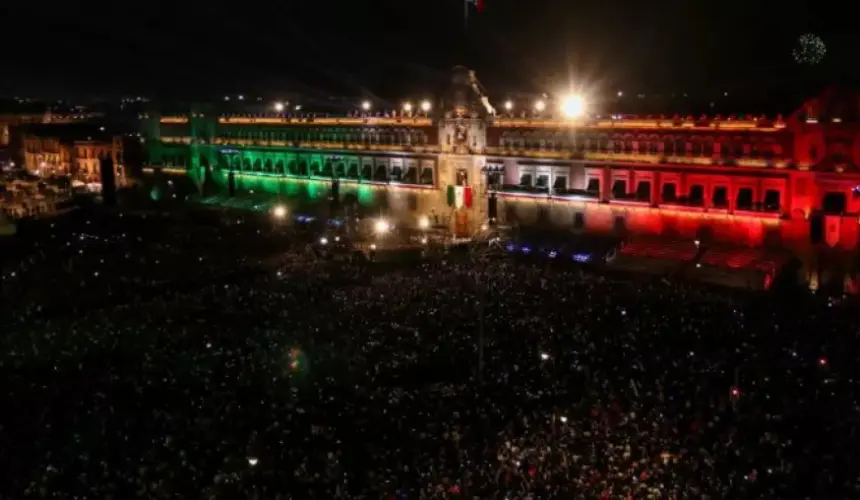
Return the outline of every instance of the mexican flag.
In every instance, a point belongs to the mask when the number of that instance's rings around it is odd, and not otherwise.
[[[447,202],[449,206],[459,209],[460,208],[470,208],[472,205],[472,188],[467,186],[461,186],[449,185],[447,188]]]

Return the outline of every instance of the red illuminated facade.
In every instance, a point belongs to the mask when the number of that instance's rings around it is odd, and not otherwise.
[[[498,194],[500,218],[512,223],[562,225],[588,230],[715,240],[750,246],[781,246],[804,248],[820,241],[832,247],[851,249],[857,248],[860,207],[860,126],[852,119],[859,114],[858,99],[827,93],[808,102],[788,118],[738,117],[623,117],[574,122],[536,119],[493,118],[487,127],[486,168],[490,185]]]

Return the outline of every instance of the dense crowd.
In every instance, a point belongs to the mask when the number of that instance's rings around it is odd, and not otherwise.
[[[801,296],[736,295],[658,280],[608,278],[599,272],[541,261],[450,257],[405,265],[321,261],[285,234],[275,237],[265,226],[182,223],[126,218],[122,221],[59,222],[26,243],[3,267],[0,368],[0,496],[39,498],[257,498],[261,499],[436,498],[524,499],[729,498],[850,498],[860,495],[856,362],[860,322],[853,299],[810,294]]]

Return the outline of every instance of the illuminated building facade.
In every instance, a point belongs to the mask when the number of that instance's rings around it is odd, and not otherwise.
[[[507,225],[555,227],[572,231],[660,236],[759,247],[787,248],[814,261],[823,251],[852,255],[858,245],[858,217],[860,206],[860,99],[831,91],[813,99],[787,118],[682,116],[555,118],[552,103],[506,103],[499,112],[492,108],[471,73],[459,72],[447,96],[429,113],[402,112],[379,117],[368,111],[338,118],[290,116],[283,113],[251,116],[225,116],[197,111],[181,116],[153,116],[148,120],[147,135],[151,167],[189,174],[202,184],[205,178],[225,188],[232,171],[237,191],[270,192],[279,196],[328,200],[332,179],[339,178],[341,198],[385,210],[390,216],[413,222],[418,215],[432,213],[448,215],[453,231],[467,234],[489,219],[489,199],[495,197],[497,221]],[[562,107],[577,107],[579,103],[562,102]]]
[[[116,178],[120,183],[124,177],[124,171],[122,165],[122,154],[123,150],[122,135],[108,135],[103,128],[92,124],[50,124],[27,127],[21,136],[23,165],[28,172],[41,176],[63,175],[85,183],[99,183],[101,176],[101,160],[106,157],[111,158],[116,169]]]
[[[46,112],[44,113],[14,113],[0,114],[0,148],[10,146],[13,142],[13,132],[16,127],[38,124],[61,124],[76,123],[97,118],[99,115],[91,113],[79,113],[75,114]]]

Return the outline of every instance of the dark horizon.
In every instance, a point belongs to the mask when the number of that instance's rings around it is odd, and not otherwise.
[[[379,0],[371,2],[290,2],[285,5],[243,5],[242,10],[212,4],[202,8],[158,2],[138,11],[106,3],[100,8],[33,2],[11,6],[6,35],[17,44],[7,57],[8,76],[0,84],[2,93],[46,97],[118,97],[138,94],[156,98],[187,99],[242,93],[270,98],[286,92],[318,96],[363,96],[396,99],[437,94],[447,81],[448,69],[460,63],[475,70],[490,94],[501,97],[513,92],[556,93],[570,84],[605,96],[621,90],[628,96],[656,94],[709,102],[728,95],[754,104],[780,100],[785,108],[833,83],[856,83],[860,72],[850,61],[852,45],[849,16],[822,16],[823,9],[796,7],[790,11],[770,1],[752,7],[737,1],[688,3],[674,0],[662,1],[663,8],[616,0],[575,5],[559,0],[486,0],[484,13],[471,12],[466,26],[461,0],[414,0],[410,2]],[[817,33],[828,47],[824,61],[814,66],[799,65],[791,56],[800,34]],[[31,29],[37,21],[40,25],[37,35]]]

